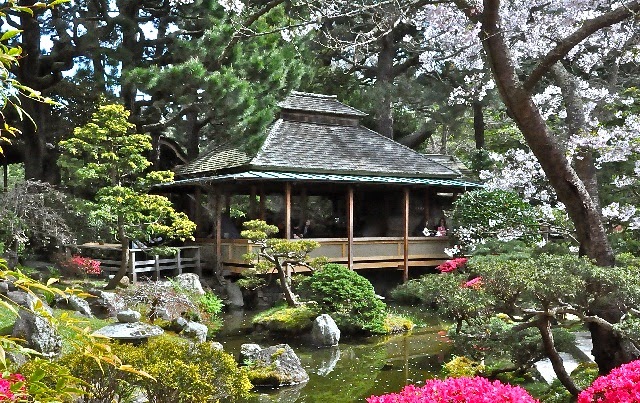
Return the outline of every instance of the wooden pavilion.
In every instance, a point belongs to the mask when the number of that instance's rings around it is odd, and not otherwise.
[[[238,238],[242,220],[260,218],[281,228],[280,236],[284,238],[311,237],[321,245],[311,256],[326,256],[330,261],[344,264],[353,269],[384,268],[402,270],[404,279],[408,277],[409,266],[435,266],[445,259],[444,250],[450,243],[448,236],[424,236],[424,224],[434,235],[436,226],[457,195],[465,190],[482,186],[463,177],[456,161],[447,156],[428,156],[417,152],[360,125],[360,119],[367,114],[339,102],[335,96],[293,92],[280,105],[280,116],[268,129],[262,144],[253,150],[243,142],[218,145],[176,170],[177,180],[164,189],[190,198],[190,216],[199,226],[196,244],[201,246],[203,258],[228,272],[239,272],[248,266],[241,256],[253,248],[249,241]],[[232,218],[230,213],[233,207],[242,205],[247,216]]]

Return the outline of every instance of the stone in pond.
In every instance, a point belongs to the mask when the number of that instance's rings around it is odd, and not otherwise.
[[[154,336],[158,336],[164,333],[164,330],[157,326],[139,322],[135,323],[115,323],[104,327],[95,331],[92,335],[108,337],[117,340],[132,341],[141,341]]]
[[[267,386],[276,387],[300,384],[308,381],[309,377],[296,354],[290,346],[286,344],[280,344],[263,349],[254,355],[251,363],[248,368],[248,373],[251,383],[258,386]]]
[[[340,330],[331,316],[327,314],[322,314],[315,319],[313,323],[311,336],[314,345],[322,347],[337,346],[340,339]]]

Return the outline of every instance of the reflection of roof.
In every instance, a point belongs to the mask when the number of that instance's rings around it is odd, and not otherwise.
[[[294,92],[279,104],[283,109],[283,116],[271,125],[263,143],[257,152],[249,153],[243,145],[228,143],[212,149],[188,164],[178,168],[176,172],[181,177],[202,177],[241,171],[272,171],[410,177],[435,178],[455,178],[461,176],[458,171],[370,130],[359,125],[357,118],[365,114],[339,102],[335,97]]]

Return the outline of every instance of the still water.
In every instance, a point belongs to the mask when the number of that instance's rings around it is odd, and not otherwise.
[[[268,402],[291,403],[340,403],[363,402],[366,397],[400,391],[407,383],[420,384],[426,379],[434,377],[440,372],[442,365],[450,359],[451,348],[445,337],[438,333],[446,326],[434,318],[423,318],[425,325],[415,329],[409,334],[341,340],[338,347],[319,349],[310,347],[300,340],[275,339],[265,339],[263,335],[250,333],[252,312],[235,312],[226,316],[223,330],[216,339],[225,346],[225,350],[237,357],[242,343],[257,343],[264,347],[280,343],[288,343],[295,351],[309,375],[310,379],[306,384],[275,390],[257,390],[246,403]]]

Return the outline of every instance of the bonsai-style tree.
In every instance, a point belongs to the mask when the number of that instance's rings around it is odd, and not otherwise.
[[[183,213],[177,212],[167,198],[159,195],[146,194],[151,185],[172,181],[174,173],[167,171],[147,171],[151,164],[145,155],[152,148],[150,136],[134,133],[134,125],[128,122],[129,113],[122,105],[105,105],[99,107],[89,123],[82,127],[76,128],[71,138],[59,143],[62,153],[58,163],[61,169],[63,181],[89,199],[86,204],[91,218],[97,222],[111,227],[114,234],[121,244],[122,254],[120,269],[107,285],[107,289],[113,289],[126,273],[129,262],[129,244],[131,239],[145,239],[160,236],[166,239],[176,239],[184,240],[191,237],[196,225]]]
[[[290,286],[290,277],[288,268],[295,269],[298,265],[313,269],[308,260],[308,254],[319,246],[318,242],[306,240],[293,240],[268,238],[278,232],[278,228],[261,220],[251,220],[244,223],[245,230],[241,231],[241,236],[248,239],[258,247],[258,251],[245,255],[245,259],[253,264],[254,268],[243,275],[247,276],[273,272],[277,274],[284,297],[289,306],[294,307],[299,305],[297,299]]]

